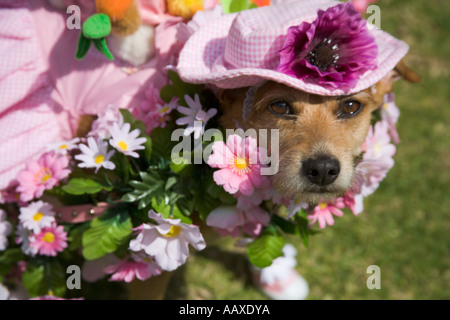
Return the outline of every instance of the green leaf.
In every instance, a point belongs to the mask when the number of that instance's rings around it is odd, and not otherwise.
[[[68,236],[68,240],[69,244],[68,249],[70,251],[74,251],[81,247],[82,245],[82,238],[83,234],[90,226],[90,222],[86,222],[79,225],[77,225],[71,229]]]
[[[135,120],[135,119],[131,112],[127,109],[119,109],[120,112],[122,116],[125,123],[134,124]]]
[[[119,246],[124,243],[132,231],[132,224],[128,213],[123,206],[118,210],[113,208],[103,215],[95,218],[91,221],[90,228],[85,231],[82,238],[83,250],[83,255],[86,260],[92,260],[97,259],[108,253],[114,252],[117,248]]]
[[[271,265],[273,260],[278,257],[282,255],[282,249],[285,243],[284,238],[281,236],[265,234],[261,236],[254,241],[249,243],[247,251],[248,256],[251,263],[259,268],[263,268]]]
[[[96,49],[105,56],[111,61],[115,60],[113,55],[109,49],[106,42],[106,38],[102,38],[100,39],[94,39],[93,42]]]
[[[161,89],[160,94],[161,99],[166,102],[170,102],[174,97],[177,97],[177,89],[172,85],[166,85]]]
[[[111,22],[109,16],[103,13],[98,13],[91,16],[83,23],[82,27],[82,31],[85,36],[90,39],[99,39],[107,37],[111,32]]]
[[[152,206],[155,211],[161,214],[164,218],[168,218],[181,219],[181,222],[189,224],[193,223],[191,219],[183,215],[182,213],[176,204],[165,203],[167,202],[163,201],[165,200],[158,202],[154,197],[152,201]]]
[[[112,191],[113,187],[111,186],[105,186],[96,181],[90,179],[82,178],[76,178],[69,180],[68,184],[61,188],[67,193],[74,195],[90,194],[94,194],[100,192],[101,190]]]
[[[22,274],[22,282],[28,293],[32,297],[46,295],[50,293],[60,297],[64,296],[66,289],[66,281],[65,277],[66,275],[63,267],[57,260],[53,259],[52,260],[42,261],[32,261],[28,263],[26,271]]]
[[[76,54],[75,56],[77,60],[81,60],[85,57],[89,50],[91,44],[91,40],[85,37],[81,31],[80,36],[78,42]]]
[[[230,6],[233,0],[221,0],[221,2],[223,10],[224,13],[227,14],[231,13],[230,8]]]

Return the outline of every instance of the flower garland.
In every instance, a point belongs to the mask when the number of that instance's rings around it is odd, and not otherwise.
[[[206,129],[217,127],[217,109],[214,104],[208,104],[211,92],[201,86],[183,83],[174,72],[169,72],[173,83],[161,89],[161,98],[147,101],[132,112],[109,105],[93,124],[87,136],[55,144],[36,161],[31,161],[18,176],[16,186],[2,194],[3,202],[0,212],[0,258],[4,263],[0,270],[3,281],[10,284],[21,282],[31,296],[43,296],[49,293],[63,298],[65,292],[65,281],[58,282],[57,274],[76,261],[99,265],[101,276],[111,281],[131,282],[135,279],[142,280],[176,269],[187,261],[190,246],[201,251],[206,245],[199,227],[193,221],[212,227],[220,236],[245,237],[253,240],[248,245],[248,255],[251,262],[258,267],[265,267],[282,254],[286,234],[295,234],[305,242],[317,223],[321,229],[334,224],[334,217],[342,217],[346,208],[356,216],[363,211],[363,198],[373,193],[394,164],[395,146],[390,141],[399,142],[395,126],[399,113],[392,94],[387,95],[379,111],[379,120],[372,125],[363,146],[362,160],[357,166],[358,183],[342,197],[312,206],[283,197],[272,188],[270,176],[261,175],[261,170],[266,164],[259,162],[249,163],[248,156],[259,159],[260,149],[253,138],[232,134],[225,141],[219,140],[201,142],[204,149],[210,143],[212,152],[204,164],[175,163],[171,151],[179,141],[171,141],[172,132],[180,128],[185,137],[193,136],[199,142]],[[108,208],[101,214],[81,221],[75,220],[77,213],[73,211],[68,218],[60,213],[66,208],[75,208],[81,204],[90,204],[93,209],[104,202]],[[42,276],[42,284],[27,279],[36,275]],[[176,94],[167,95],[174,83],[178,84]],[[52,281],[48,287],[44,280],[49,275]],[[22,265],[22,272],[17,270],[17,265]],[[152,112],[141,113],[143,108]]]
[[[83,279],[86,283],[103,281],[120,282],[143,281],[167,271],[174,271],[188,260],[190,247],[202,251],[206,246],[200,227],[209,226],[222,236],[242,237],[249,239],[247,253],[251,263],[260,269],[271,265],[273,260],[282,256],[286,235],[295,235],[306,244],[309,236],[315,233],[315,224],[321,229],[334,224],[334,218],[343,216],[346,209],[358,216],[363,210],[363,199],[374,192],[394,164],[395,145],[399,140],[395,126],[399,116],[393,94],[387,94],[374,119],[362,148],[363,154],[356,167],[357,183],[342,196],[331,201],[310,205],[283,196],[273,188],[270,177],[261,173],[267,166],[263,150],[251,136],[242,136],[235,133],[223,138],[223,128],[218,127],[218,104],[212,91],[204,86],[184,83],[175,72],[169,71],[170,83],[158,91],[151,83],[146,91],[146,100],[131,111],[108,105],[98,116],[86,136],[53,144],[36,160],[30,161],[18,175],[14,185],[0,194],[0,281],[9,288],[23,285],[29,296],[47,299],[67,296],[65,271],[69,265],[79,265],[84,270]],[[324,65],[306,55],[303,63],[328,85],[331,78],[324,74]],[[281,60],[281,72],[290,72],[299,68]],[[311,24],[303,24],[288,35],[285,52],[298,28],[308,28]],[[349,73],[348,80],[331,85],[347,85],[356,78]],[[210,142],[205,138],[209,129],[215,129]],[[172,138],[177,131],[183,139],[181,150],[179,140]],[[323,47],[320,43],[311,48],[310,53]],[[211,152],[199,162],[207,150]],[[302,50],[309,46],[302,44]]]

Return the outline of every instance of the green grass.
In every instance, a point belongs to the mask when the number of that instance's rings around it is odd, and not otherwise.
[[[397,147],[396,164],[375,194],[365,199],[365,211],[358,218],[346,213],[343,218],[337,218],[335,225],[312,237],[310,245],[307,249],[296,239],[291,239],[298,249],[298,270],[308,281],[310,288],[308,299],[450,299],[450,90],[449,86],[450,54],[450,2],[446,0],[381,0],[377,3],[381,9],[381,27],[395,36],[408,42],[411,48],[405,60],[408,65],[421,75],[422,79],[419,84],[411,84],[400,81],[396,83],[396,101],[402,112],[398,126],[401,142]],[[209,246],[204,252],[194,253],[187,264],[181,269],[175,272],[166,295],[166,299],[267,299],[252,286],[248,274],[247,263],[241,250],[234,248],[231,239],[225,239],[215,246]],[[373,263],[381,268],[381,290],[369,290],[366,286],[366,268]]]

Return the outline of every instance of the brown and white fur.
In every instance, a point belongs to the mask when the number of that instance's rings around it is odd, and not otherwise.
[[[417,82],[420,78],[401,62],[387,76],[370,88],[349,96],[321,96],[304,92],[275,82],[267,82],[258,88],[254,95],[250,113],[246,120],[242,118],[244,99],[249,88],[222,90],[219,96],[223,114],[219,121],[224,128],[235,129],[237,125],[244,129],[279,129],[279,170],[273,177],[273,183],[276,190],[284,196],[293,197],[302,202],[316,203],[342,196],[352,185],[355,175],[355,166],[361,154],[361,147],[368,132],[372,112],[381,106],[385,94],[392,91],[394,79],[400,76],[411,82]]]

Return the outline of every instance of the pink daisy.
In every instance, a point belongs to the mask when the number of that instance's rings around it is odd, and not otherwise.
[[[67,246],[67,234],[64,230],[63,226],[58,226],[54,223],[49,227],[43,228],[39,234],[35,235],[30,243],[30,247],[37,253],[41,255],[50,256],[56,256],[58,252],[62,252]]]
[[[333,215],[341,217],[343,213],[340,209],[346,208],[345,206],[343,198],[338,198],[332,202],[325,203],[327,202],[320,203],[314,208],[312,213],[306,217],[310,220],[313,225],[316,221],[319,223],[319,227],[322,229],[326,227],[326,225],[332,226],[334,223]]]
[[[104,270],[107,274],[112,274],[112,275],[109,281],[123,281],[128,283],[132,281],[136,278],[143,281],[148,279],[153,276],[160,275],[162,271],[154,261],[147,257],[144,259],[139,259],[139,258],[135,260],[130,258],[119,262],[119,263],[106,267]]]
[[[44,191],[51,189],[70,174],[70,170],[67,168],[69,160],[64,156],[58,156],[53,152],[42,154],[39,160],[35,161],[33,160],[27,163],[25,170],[20,172],[17,178],[19,185],[16,190],[20,193],[20,201],[29,201],[36,197],[37,198],[41,197]]]
[[[268,225],[270,221],[270,215],[260,207],[256,207],[246,210],[242,210],[238,208],[229,206],[223,206],[215,209],[207,216],[206,224],[214,229],[218,233],[223,236],[229,235],[233,237],[239,236],[242,231],[252,236],[258,236],[264,226]]]
[[[210,156],[207,163],[214,168],[219,168],[220,170],[215,171],[213,176],[214,180],[218,185],[222,185],[227,193],[234,194],[239,191],[242,195],[249,196],[253,194],[255,188],[266,184],[267,177],[261,175],[261,168],[266,166],[260,162],[260,154],[256,139],[249,137],[243,139],[239,135],[233,134],[228,137],[226,144],[222,141],[214,142],[212,146],[213,153]]]

